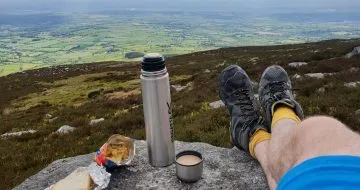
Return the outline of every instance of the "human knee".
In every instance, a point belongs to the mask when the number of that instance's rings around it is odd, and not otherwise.
[[[293,147],[297,152],[297,153],[301,154],[305,151],[309,151],[313,149],[315,144],[318,146],[323,143],[328,143],[336,133],[343,133],[346,126],[339,121],[331,117],[325,116],[315,116],[306,119],[299,124],[293,132],[293,137],[292,141],[294,142]]]
[[[326,116],[316,116],[307,119],[300,123],[294,132],[294,142],[295,140],[294,148],[298,153],[300,155],[316,154],[322,151],[322,150],[326,150],[330,148],[335,146],[341,142],[345,141],[348,136],[352,133],[344,124],[334,118]]]
[[[319,130],[319,128],[339,127],[344,127],[344,124],[334,118],[327,116],[315,116],[308,118],[303,121],[299,124],[299,127],[303,129],[309,130],[313,129],[314,130]]]
[[[326,116],[315,116],[306,119],[300,123],[295,131],[295,137],[297,141],[301,142],[302,146],[303,145],[307,142],[312,143],[321,139],[327,138],[331,138],[327,136],[333,136],[329,134],[332,134],[343,131],[346,128],[344,124],[334,118]]]
[[[294,141],[293,153],[296,154],[296,163],[299,163],[307,159],[312,158],[317,156],[333,154],[350,155],[354,154],[358,150],[360,153],[360,146],[357,146],[358,142],[360,142],[359,136],[342,123],[334,118],[325,116],[315,116],[307,119],[300,123],[298,127],[294,131],[293,141]]]

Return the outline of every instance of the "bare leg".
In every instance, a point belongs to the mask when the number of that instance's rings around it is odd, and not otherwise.
[[[284,144],[283,139],[288,140],[289,133],[293,130],[294,130],[297,124],[294,120],[288,119],[283,119],[276,123],[272,131],[272,136],[271,140],[260,143],[259,144],[255,146],[255,153],[256,157],[262,166],[267,177],[268,182],[270,189],[275,189],[277,185],[277,180],[275,180],[275,176],[273,176],[273,172],[270,171],[278,169],[273,167],[271,163],[269,164],[270,159],[268,157],[276,156],[276,160],[280,160],[280,164],[283,159],[280,155],[274,155],[273,153],[277,150],[282,148],[281,146]]]
[[[270,141],[268,140],[269,141],[264,141],[260,143],[255,146],[255,154],[257,159],[260,163],[263,169],[267,179],[269,187],[273,190],[277,187],[277,183],[275,179],[272,176],[270,171],[268,170],[269,166],[267,155],[268,155],[267,153]]]
[[[270,165],[270,169],[274,178],[277,182],[282,177],[278,175],[285,169],[282,168],[286,168],[288,169],[292,167],[294,163],[289,162],[289,160],[293,160],[295,156],[296,155],[290,154],[284,154],[283,151],[288,150],[286,149],[292,150],[293,142],[292,135],[293,135],[298,123],[296,121],[289,119],[283,119],[274,124],[276,125],[272,126],[272,138],[270,142],[269,143],[269,150],[268,154],[269,162],[273,164]],[[278,162],[275,166],[273,162]]]
[[[269,181],[269,185],[271,189],[275,189],[282,176],[289,170],[298,164],[308,159],[325,155],[351,155],[360,156],[360,135],[352,131],[339,121],[329,117],[319,116],[308,118],[296,126],[296,122],[288,119],[281,120],[273,126],[272,136],[271,140],[256,145],[255,150],[256,157],[260,162]]]

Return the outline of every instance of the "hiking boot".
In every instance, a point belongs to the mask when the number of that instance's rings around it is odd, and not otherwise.
[[[262,75],[259,85],[259,99],[265,113],[265,119],[267,123],[271,124],[273,115],[275,110],[276,106],[281,105],[286,105],[293,109],[299,118],[302,120],[304,116],[302,109],[299,103],[295,101],[294,97],[292,93],[292,89],[291,82],[287,73],[281,66],[274,65],[267,68]]]
[[[251,80],[243,69],[236,65],[231,65],[226,68],[221,72],[220,77],[220,88],[219,92],[221,100],[223,101],[227,108],[231,117],[230,131],[232,143],[238,148],[245,151],[249,153],[249,142],[252,136],[257,130],[262,129],[268,131],[265,124],[263,119],[260,116],[260,110],[253,93]]]

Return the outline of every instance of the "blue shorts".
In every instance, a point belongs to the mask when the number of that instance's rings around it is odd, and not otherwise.
[[[347,190],[351,190],[360,189],[360,156],[322,156],[307,160],[300,164],[296,166],[284,175],[279,182],[277,189],[280,190],[297,190],[295,189],[303,190],[314,189],[318,190],[325,189],[336,190],[340,189]]]

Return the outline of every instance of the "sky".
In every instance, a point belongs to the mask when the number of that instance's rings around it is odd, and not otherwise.
[[[254,9],[261,11],[269,11],[277,9],[300,9],[304,10],[311,9],[324,9],[339,10],[356,9],[360,8],[360,0],[0,0],[0,12],[10,12],[13,10],[38,10],[47,11],[45,10],[54,11],[88,11],[112,9],[126,9],[130,8],[141,9],[170,10],[184,10],[223,11],[240,11]]]

